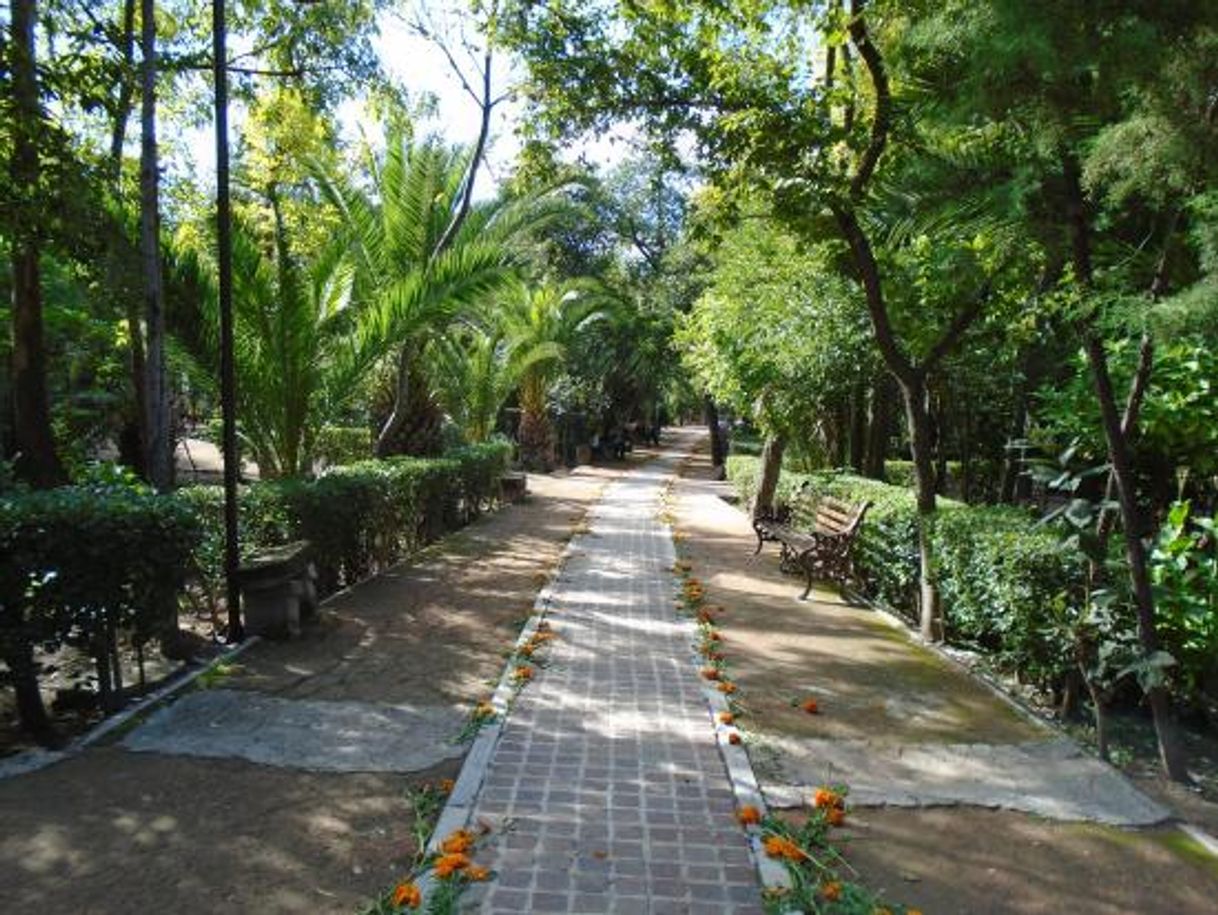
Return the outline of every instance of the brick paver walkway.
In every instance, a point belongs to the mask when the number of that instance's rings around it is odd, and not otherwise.
[[[760,891],[744,834],[734,822],[733,794],[715,740],[692,654],[692,625],[676,616],[673,600],[673,546],[666,528],[656,520],[660,490],[678,457],[670,455],[627,474],[607,489],[555,587],[553,624],[559,636],[549,651],[549,663],[516,703],[491,762],[475,815],[497,825],[489,851],[479,853],[499,874],[477,901],[484,913],[760,913]]]

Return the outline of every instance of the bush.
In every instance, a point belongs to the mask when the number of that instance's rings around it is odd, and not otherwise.
[[[1021,509],[1002,506],[973,507],[941,498],[931,536],[948,638],[990,651],[1000,663],[1044,684],[1057,678],[1069,663],[1049,631],[1051,609],[1058,596],[1081,589],[1081,570],[1075,557],[1061,547],[1057,533],[1040,525]],[[803,474],[782,473],[776,499],[792,506],[795,524],[810,528],[816,497],[827,494],[851,502],[870,500],[873,504],[860,531],[855,559],[864,581],[865,597],[912,618],[916,611],[918,566],[916,501],[912,490],[838,472]],[[730,457],[726,471],[745,500],[752,495],[761,466],[755,458]]]
[[[435,459],[403,457],[363,461],[331,469],[317,479],[269,481],[243,486],[239,493],[239,532],[243,556],[294,540],[307,539],[312,543],[320,590],[324,595],[351,584],[424,544],[469,521],[497,496],[500,476],[505,468],[510,445],[501,441],[461,448]],[[179,490],[179,497],[199,518],[206,534],[196,556],[201,580],[214,596],[223,584],[223,494],[221,488],[196,486]]]
[[[109,704],[111,685],[120,685],[120,673],[111,666],[120,633],[126,633],[139,646],[171,623],[202,529],[190,509],[172,497],[159,496],[146,489],[122,485],[69,486],[47,491],[13,491],[0,498],[0,646],[11,671],[30,675],[34,647],[52,651],[67,643],[87,651],[96,661],[103,704]]]
[[[318,433],[314,449],[314,458],[331,467],[345,465],[368,459],[372,456],[374,443],[371,430],[367,427],[326,425],[322,427]]]
[[[1002,467],[1000,463],[990,460],[973,460],[969,466],[971,476],[968,482],[968,493],[965,492],[964,465],[959,461],[947,461],[946,466],[946,479],[941,489],[946,494],[974,503],[993,502],[997,500]],[[901,460],[890,460],[885,462],[885,474],[888,484],[912,489],[916,486],[913,461]]]

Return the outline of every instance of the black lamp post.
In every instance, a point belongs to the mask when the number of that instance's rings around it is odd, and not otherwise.
[[[231,207],[230,194],[228,124],[228,96],[225,0],[213,0],[213,57],[216,153],[216,219],[218,254],[218,281],[220,320],[222,436],[225,506],[225,576],[229,623],[228,642],[240,641],[243,636],[238,575],[239,557],[237,490],[239,467],[236,444],[236,391],[233,343]]]

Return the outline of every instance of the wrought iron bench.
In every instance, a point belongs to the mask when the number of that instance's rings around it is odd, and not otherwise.
[[[781,546],[781,566],[783,570],[806,575],[806,587],[800,599],[806,599],[815,579],[837,582],[843,586],[857,579],[852,556],[852,547],[871,503],[851,504],[826,495],[818,499],[815,505],[815,525],[812,531],[798,530],[790,524],[791,508],[781,504],[772,512],[760,514],[752,523],[759,542],[755,554],[759,553],[766,542],[778,542]]]

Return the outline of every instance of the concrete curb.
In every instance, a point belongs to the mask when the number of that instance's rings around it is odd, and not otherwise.
[[[469,825],[496,747],[502,735],[517,695],[513,675],[516,653],[538,632],[538,625],[547,615],[553,602],[553,595],[570,559],[579,552],[581,540],[591,534],[578,532],[571,536],[558,558],[553,573],[536,595],[532,613],[523,626],[502,671],[490,701],[495,710],[495,720],[480,729],[463,761],[460,772],[439,816],[425,850],[426,857],[438,853],[444,837]],[[437,882],[429,869],[415,881],[423,896],[423,910]],[[582,528],[599,502],[599,497],[574,527]],[[615,482],[624,473],[625,469],[606,481],[605,485]]]
[[[201,667],[189,671],[185,664],[178,672],[187,672],[142,698],[129,707],[105,719],[71,742],[68,747],[60,751],[31,750],[0,761],[0,779],[12,777],[41,769],[80,754],[132,720],[171,698],[208,672],[240,655],[262,639],[258,636],[251,636],[236,646],[220,654]]]
[[[765,816],[767,806],[745,745],[731,743],[732,734],[740,734],[736,726],[720,723],[719,713],[730,712],[730,705],[725,695],[699,677],[700,687],[708,709],[717,747],[724,764],[738,808],[748,805],[754,807]],[[792,886],[791,879],[785,867],[764,853],[761,830],[756,826],[743,827],[747,839],[751,857],[764,889],[786,890]],[[678,613],[679,624],[689,637],[691,648],[697,641],[698,629],[693,619]],[[661,524],[669,530],[668,544],[672,565],[678,560],[672,525]],[[680,575],[673,573],[673,598],[675,604],[681,600]],[[690,652],[690,662],[695,677],[703,664],[695,649]],[[670,481],[678,479],[678,474],[674,473],[669,477]],[[786,915],[799,915],[798,910],[792,910]]]

